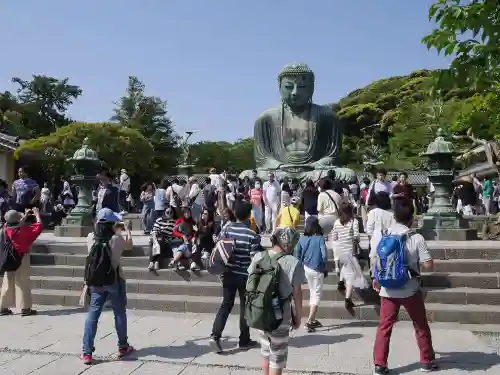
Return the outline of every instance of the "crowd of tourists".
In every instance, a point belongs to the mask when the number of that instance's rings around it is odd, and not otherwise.
[[[163,266],[199,270],[225,258],[228,263],[221,273],[222,304],[215,316],[210,338],[216,352],[222,352],[221,337],[238,293],[240,301],[240,327],[239,348],[249,349],[260,344],[264,374],[281,374],[286,365],[290,330],[302,327],[310,333],[322,326],[316,315],[321,302],[325,279],[329,273],[329,248],[333,249],[334,271],[339,279],[338,290],[345,295],[345,308],[352,313],[354,305],[352,298],[353,289],[373,288],[380,296],[380,320],[374,347],[374,374],[387,374],[390,335],[402,305],[414,323],[423,371],[435,371],[437,367],[420,284],[420,272],[432,271],[433,262],[423,237],[411,230],[416,204],[415,196],[405,173],[401,173],[396,184],[386,180],[386,172],[380,169],[374,181],[364,181],[359,187],[335,180],[332,174],[316,182],[308,181],[303,187],[295,181],[277,181],[271,172],[265,182],[254,176],[240,182],[213,171],[201,187],[193,177],[185,182],[164,180],[158,189],[152,184],[145,185],[141,201],[151,201],[145,231],[150,234],[151,254],[149,269],[154,272]],[[107,300],[111,301],[118,338],[118,357],[125,357],[134,351],[127,338],[126,273],[121,266],[122,253],[131,246],[130,230],[119,213],[128,195],[122,194],[111,174],[105,170],[101,175],[101,186],[98,190],[95,211],[95,230],[88,238],[89,254],[86,261],[83,299],[88,298],[89,309],[84,328],[82,358],[85,364],[93,364],[94,343],[99,319]],[[5,272],[0,299],[0,315],[10,315],[17,296],[23,317],[37,313],[32,309],[29,279],[29,248],[43,229],[37,203],[41,193],[36,183],[20,171],[20,179],[15,181],[16,207],[5,212],[0,253],[0,264]],[[305,283],[310,288],[309,314],[302,323],[302,287]],[[370,248],[362,249],[360,245],[360,233],[363,229],[369,236]],[[250,327],[259,331],[258,341],[251,340]],[[365,277],[362,270],[365,265],[370,268],[371,281]],[[263,233],[269,234],[270,248],[263,242]]]

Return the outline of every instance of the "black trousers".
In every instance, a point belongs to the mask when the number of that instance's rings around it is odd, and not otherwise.
[[[239,294],[240,302],[240,331],[239,342],[244,345],[250,341],[250,331],[244,316],[245,307],[245,295],[247,276],[239,275],[231,273],[223,274],[222,281],[222,290],[223,300],[215,318],[212,331],[212,338],[220,339],[235,302],[236,294],[237,292]]]

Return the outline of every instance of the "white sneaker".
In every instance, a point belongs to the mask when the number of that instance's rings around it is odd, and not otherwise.
[[[154,269],[155,265],[153,262],[150,262],[148,266],[148,270],[150,270],[150,271]]]
[[[121,210],[120,215],[124,215],[128,214],[128,211],[122,211]]]
[[[205,260],[209,259],[210,255],[210,253],[205,251],[206,252],[203,252],[201,259]]]
[[[158,271],[159,269],[160,271],[160,264],[157,260],[154,264],[154,270]]]
[[[190,268],[192,271],[196,271],[200,269],[199,268],[197,264],[195,263],[197,262],[192,262],[190,266]]]

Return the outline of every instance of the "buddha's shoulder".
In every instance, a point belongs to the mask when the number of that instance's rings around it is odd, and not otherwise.
[[[330,106],[314,104],[313,102],[311,109],[317,113],[319,117],[327,117],[338,118],[337,114],[336,114]]]
[[[271,121],[280,117],[282,109],[280,105],[275,107],[269,108],[260,114],[256,121],[257,122],[267,121]]]

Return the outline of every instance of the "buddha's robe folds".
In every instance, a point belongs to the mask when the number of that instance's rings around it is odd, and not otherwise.
[[[294,117],[286,107],[279,107],[266,110],[257,120],[254,128],[255,150],[255,159],[257,168],[263,170],[275,170],[284,165],[288,166],[307,167],[311,170],[317,170],[330,168],[334,166],[341,149],[341,137],[342,133],[341,122],[337,115],[328,107],[311,104],[311,109],[304,114]]]

